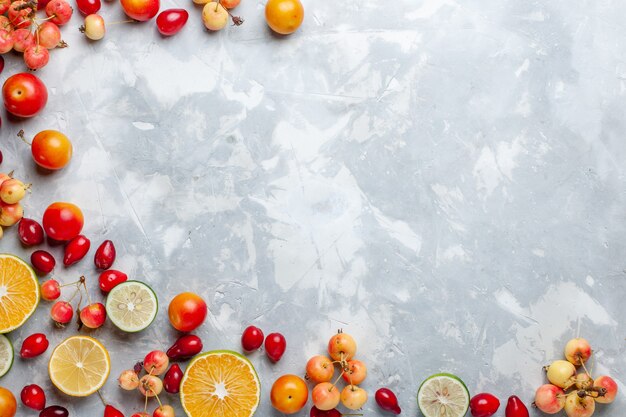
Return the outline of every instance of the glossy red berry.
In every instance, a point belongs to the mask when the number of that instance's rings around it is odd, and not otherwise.
[[[81,13],[86,16],[88,15],[97,13],[101,7],[101,0],[76,0],[77,7]]]
[[[40,333],[36,333],[24,339],[20,352],[20,356],[23,358],[32,358],[40,355],[44,353],[47,349],[49,345],[49,342],[44,334]]]
[[[379,407],[384,410],[391,412],[395,414],[400,414],[401,412],[396,395],[390,389],[386,388],[381,388],[376,391],[375,395],[375,399]]]
[[[496,413],[499,407],[500,403],[498,399],[491,394],[487,393],[480,393],[471,398],[470,403],[470,410],[473,417],[489,417]]]
[[[56,264],[55,258],[49,252],[42,250],[38,250],[33,252],[31,256],[31,263],[36,271],[44,275],[50,273],[54,268]]]
[[[65,301],[57,301],[52,307],[50,313],[51,317],[57,324],[62,325],[69,323],[72,319],[74,312],[72,305]]]
[[[25,406],[37,411],[44,410],[46,402],[46,397],[44,392],[42,388],[36,384],[32,384],[26,386],[22,389],[20,397],[22,402]]]
[[[279,333],[270,333],[265,340],[265,347],[266,355],[274,362],[278,362],[283,355],[286,349],[286,341],[283,335]]]
[[[505,411],[505,417],[529,417],[529,412],[527,408],[523,402],[518,397],[513,395],[509,397]]]
[[[203,345],[201,340],[198,336],[194,335],[184,335],[179,338],[166,352],[168,356],[172,361],[189,359],[202,351]]]
[[[104,417],[124,417],[124,414],[120,411],[118,410],[114,407],[110,405],[105,405]]]
[[[64,258],[63,262],[65,266],[70,266],[78,262],[83,259],[89,250],[90,246],[90,240],[83,235],[79,235],[74,238],[68,242],[68,243],[65,247]]]
[[[99,277],[99,286],[102,291],[106,293],[110,292],[114,287],[128,280],[127,274],[117,270],[108,270],[101,273]]]
[[[241,341],[243,349],[247,352],[251,352],[259,349],[263,345],[264,337],[262,330],[257,327],[253,326],[249,326],[243,332]]]
[[[328,410],[321,410],[314,406],[313,406],[310,411],[310,417],[340,417],[342,416],[341,412],[340,412],[335,408]]]
[[[59,298],[61,294],[61,288],[59,282],[53,279],[51,279],[46,281],[41,284],[41,296],[43,300],[49,301],[53,301]]]
[[[156,21],[158,30],[162,35],[167,36],[171,36],[179,32],[184,26],[188,20],[189,14],[185,9],[169,9],[161,12],[157,17]]]
[[[94,261],[96,268],[106,270],[112,267],[116,257],[116,250],[114,245],[111,240],[105,240],[98,248],[94,256]]]
[[[181,381],[182,381],[183,373],[179,365],[177,364],[173,364],[164,376],[163,381],[164,389],[169,393],[175,394],[179,392]]]
[[[61,406],[55,405],[54,406],[50,406],[46,408],[40,412],[39,417],[68,417],[69,413],[67,409]]]
[[[33,246],[41,244],[44,240],[44,234],[43,227],[36,221],[32,219],[26,218],[22,218],[19,223],[18,228],[18,235],[21,243],[27,246]]]

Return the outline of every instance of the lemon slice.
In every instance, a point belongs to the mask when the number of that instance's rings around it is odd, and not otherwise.
[[[14,357],[14,353],[12,345],[9,339],[5,336],[0,334],[0,377],[4,376],[11,368],[13,363]]]
[[[9,332],[16,329],[26,322],[35,310],[39,302],[40,297],[39,292],[39,285],[36,274],[28,264],[14,255],[6,254],[0,254],[0,334]]]
[[[426,417],[464,417],[468,410],[470,400],[469,391],[461,379],[454,375],[446,373],[440,373],[431,376],[424,381],[419,388],[417,397],[418,405],[422,414]]]
[[[114,287],[109,293],[106,303],[106,307],[107,315],[114,325],[126,332],[138,332],[143,330],[149,326],[154,320],[158,311],[158,300],[153,290],[147,285],[138,281],[127,281]]]
[[[255,412],[260,402],[260,383],[254,367],[248,359],[234,352],[228,351],[213,351],[197,355],[188,366],[181,382],[180,391],[181,405],[189,417],[251,417]]]
[[[110,373],[110,357],[105,347],[96,339],[86,336],[72,336],[64,341],[55,348],[51,355],[48,368],[51,381],[64,394],[77,397],[85,397],[94,393],[104,385]]]

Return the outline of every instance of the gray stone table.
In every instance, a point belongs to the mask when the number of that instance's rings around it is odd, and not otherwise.
[[[595,370],[626,382],[625,256],[626,252],[626,5],[623,1],[401,0],[390,3],[360,0],[338,2],[305,0],[306,18],[300,31],[286,39],[272,35],[264,23],[262,0],[246,0],[235,10],[246,23],[214,34],[203,30],[199,9],[186,0],[163,0],[163,7],[187,7],[191,20],[177,37],[162,39],[153,23],[110,26],[103,42],[90,43],[77,31],[82,19],[77,13],[62,33],[70,48],[52,51],[51,63],[37,73],[49,87],[50,99],[42,115],[27,121],[3,121],[0,145],[6,159],[0,167],[35,185],[25,204],[27,215],[38,219],[51,201],[72,201],[82,206],[87,219],[85,231],[96,243],[108,237],[117,243],[119,258],[116,266],[157,289],[162,306],[156,323],[139,336],[120,334],[110,323],[92,334],[105,342],[114,358],[112,376],[102,392],[129,415],[142,408],[141,396],[119,391],[114,378],[149,350],[167,347],[176,337],[166,318],[166,305],[174,294],[191,288],[207,299],[211,315],[199,332],[207,349],[238,349],[241,330],[250,323],[285,334],[289,345],[284,359],[272,366],[261,352],[251,356],[264,386],[258,416],[278,416],[269,403],[269,387],[282,373],[302,373],[307,358],[323,351],[328,338],[339,328],[354,335],[371,372],[363,386],[372,393],[383,384],[397,391],[406,416],[418,416],[415,395],[420,382],[433,372],[448,371],[462,376],[472,393],[490,391],[503,400],[515,393],[528,403],[543,380],[541,366],[560,356],[565,342],[578,334],[589,339],[596,351]],[[73,140],[76,152],[69,168],[47,175],[35,169],[26,146],[14,136],[20,128],[31,135],[46,128],[62,130]],[[52,402],[67,405],[73,416],[101,416],[102,408],[97,396],[73,401],[53,389],[45,372],[48,354],[27,362],[20,359],[0,383],[17,393],[27,383],[42,384]],[[53,330],[48,316],[49,306],[43,302],[32,320],[10,336],[18,347],[26,335],[45,329],[54,345],[76,329]],[[69,269],[58,267],[54,274],[65,283],[87,273],[95,299],[100,298],[91,261]],[[28,257],[31,251],[19,246],[14,227],[0,243],[0,251]],[[626,401],[623,392],[611,407],[598,408],[597,416],[622,416]],[[118,3],[106,2],[102,12],[108,22],[124,19]],[[10,54],[0,80],[25,68],[19,57]],[[366,416],[382,416],[372,398],[364,410]],[[183,415],[176,398],[165,396]],[[35,415],[20,407],[19,416]]]

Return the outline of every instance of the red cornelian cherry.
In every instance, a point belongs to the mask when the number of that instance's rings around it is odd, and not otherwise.
[[[104,417],[124,417],[124,414],[120,411],[118,410],[114,407],[110,405],[105,405]]]
[[[395,414],[400,414],[401,412],[396,395],[390,389],[386,388],[381,388],[376,391],[375,395],[375,399],[379,407],[384,410],[391,412]]]
[[[241,341],[243,349],[247,352],[251,352],[259,349],[263,345],[264,337],[262,330],[257,327],[253,326],[249,326],[243,332]]]
[[[21,243],[27,246],[34,246],[43,243],[44,239],[44,232],[42,226],[36,221],[32,219],[26,218],[22,218],[19,223],[18,228],[18,235]]]
[[[99,286],[102,291],[106,293],[110,292],[114,287],[128,280],[127,274],[117,270],[108,270],[101,273],[99,277]]]
[[[198,336],[194,335],[184,335],[179,338],[167,351],[167,356],[173,361],[189,359],[202,351],[203,345],[201,340]]]
[[[274,362],[278,362],[283,355],[286,349],[286,340],[282,334],[278,333],[269,334],[265,340],[265,347],[266,355]]]
[[[500,403],[498,399],[491,394],[487,393],[480,393],[471,398],[470,403],[470,410],[473,417],[489,417],[496,413],[499,407]]]
[[[189,17],[189,13],[184,9],[168,9],[161,12],[157,17],[156,21],[158,30],[162,35],[167,36],[171,36],[179,32],[185,25]]]
[[[21,358],[31,358],[36,357],[44,353],[47,349],[49,345],[49,342],[44,334],[40,333],[36,333],[29,336],[23,341],[20,353]]]
[[[22,389],[20,397],[22,402],[25,406],[30,408],[34,410],[40,411],[45,408],[46,401],[46,397],[44,392],[42,388],[36,384],[32,384],[26,386]]]
[[[67,243],[65,247],[63,264],[66,266],[70,266],[78,262],[83,259],[89,250],[90,246],[90,240],[83,235],[78,235]]]
[[[68,417],[69,413],[67,409],[61,406],[55,405],[54,406],[50,406],[46,408],[40,412],[39,417]]]
[[[335,408],[328,410],[321,410],[314,406],[313,406],[310,411],[310,417],[340,417],[342,416],[341,412],[340,412]]]
[[[78,10],[85,16],[96,13],[100,10],[101,6],[101,0],[77,0],[76,2]]]
[[[105,240],[98,248],[94,256],[94,263],[96,268],[104,270],[111,268],[115,260],[116,256],[116,250],[114,245],[111,240]]]
[[[31,263],[35,269],[37,271],[44,275],[50,273],[54,268],[56,264],[55,258],[49,252],[42,250],[36,250],[31,256]]]
[[[527,408],[523,402],[516,396],[514,395],[509,397],[505,411],[505,417],[529,417],[529,412]]]
[[[183,374],[182,370],[178,364],[173,364],[170,368],[165,375],[163,379],[163,383],[165,391],[172,394],[175,394],[179,392]]]
[[[65,301],[57,301],[52,307],[50,313],[51,317],[57,324],[62,325],[69,323],[72,319],[74,312],[74,310],[71,304]]]
[[[41,284],[41,296],[44,300],[49,301],[53,301],[59,298],[61,294],[61,288],[59,282],[53,279],[51,279],[46,281]]]

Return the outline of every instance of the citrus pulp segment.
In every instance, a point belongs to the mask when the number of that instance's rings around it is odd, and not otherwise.
[[[35,273],[29,265],[14,255],[6,254],[0,254],[0,334],[9,332],[16,329],[26,322],[35,310],[39,302],[40,297],[39,292],[39,285],[37,277]]]
[[[463,381],[454,375],[445,373],[439,373],[431,376],[424,381],[419,388],[417,399],[420,410],[425,417],[463,417],[467,412],[470,400],[469,393]]]
[[[189,417],[251,417],[255,412],[260,402],[260,382],[253,366],[249,360],[235,352],[227,351],[213,351],[197,355],[191,362],[187,368],[181,383],[180,392],[181,404]]]
[[[110,358],[107,350],[100,342],[93,338],[86,336],[72,336],[64,341],[55,348],[51,355],[49,363],[49,373],[51,381],[59,390],[68,395],[78,397],[84,397],[93,394],[103,386],[110,374]]]
[[[14,357],[14,353],[12,345],[9,339],[4,335],[0,334],[0,377],[4,376],[11,368],[13,363]]]
[[[109,318],[118,328],[126,332],[138,332],[143,330],[151,324],[157,315],[158,309],[158,300],[153,290],[147,285],[138,281],[126,281],[114,287],[110,292],[106,301],[106,311]]]

